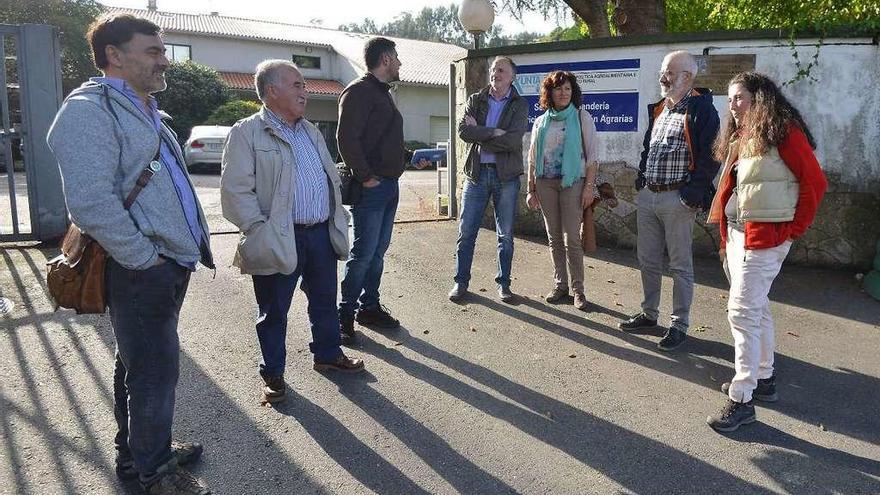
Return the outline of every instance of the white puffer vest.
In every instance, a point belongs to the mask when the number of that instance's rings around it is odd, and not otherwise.
[[[737,200],[740,212],[740,220],[756,222],[787,222],[793,220],[799,195],[799,185],[796,178],[779,154],[777,147],[773,146],[768,148],[763,155],[740,157],[737,169]]]

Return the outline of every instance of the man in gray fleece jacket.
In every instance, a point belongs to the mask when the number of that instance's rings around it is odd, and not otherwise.
[[[116,472],[123,479],[139,478],[148,494],[210,494],[203,482],[177,466],[197,459],[203,450],[201,444],[173,442],[171,438],[179,356],[178,317],[190,276],[198,261],[213,269],[208,228],[173,132],[163,124],[153,94],[166,88],[164,73],[169,64],[157,25],[129,14],[101,17],[91,25],[88,36],[96,65],[105,76],[93,78],[68,95],[49,132],[48,143],[56,158],[63,178],[64,193],[71,220],[106,249],[109,256],[106,268],[107,298],[117,346],[114,380],[114,411],[118,428],[116,439]],[[123,203],[131,194],[138,194],[128,210]]]

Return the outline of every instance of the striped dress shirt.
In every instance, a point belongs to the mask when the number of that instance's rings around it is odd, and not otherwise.
[[[294,224],[305,225],[310,225],[327,221],[330,215],[330,202],[328,180],[320,158],[316,144],[312,141],[302,119],[298,120],[293,126],[289,125],[267,108],[267,114],[271,123],[279,133],[284,141],[290,146],[294,156],[295,168],[293,176],[293,206],[292,219]]]

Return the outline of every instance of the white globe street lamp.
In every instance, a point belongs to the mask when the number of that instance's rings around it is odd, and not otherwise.
[[[490,29],[494,20],[494,9],[489,0],[463,0],[458,11],[458,17],[461,24],[464,29],[473,35],[474,39],[474,49],[480,49],[480,39],[481,35]]]

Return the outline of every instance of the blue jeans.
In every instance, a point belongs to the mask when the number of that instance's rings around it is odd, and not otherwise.
[[[295,238],[297,253],[297,266],[292,274],[277,274],[262,276],[252,275],[255,295],[259,310],[256,328],[262,357],[258,372],[265,377],[275,377],[284,375],[286,359],[286,346],[287,316],[297,282],[302,277],[301,287],[308,300],[308,311],[313,341],[309,348],[317,361],[333,361],[341,354],[338,316],[336,311],[337,275],[336,267],[337,257],[330,240],[328,222],[309,227],[295,227]]]
[[[399,199],[399,187],[397,179],[380,178],[380,183],[375,187],[363,189],[361,201],[351,208],[354,236],[341,287],[341,301],[339,307],[339,315],[343,317],[352,317],[357,309],[372,309],[379,306],[379,288],[384,267],[384,256],[390,244],[394,221]]]
[[[498,179],[495,168],[481,167],[479,179],[476,183],[469,179],[465,181],[462,198],[462,209],[457,248],[455,282],[465,286],[469,284],[476,240],[490,197],[493,201],[498,245],[498,270],[495,282],[503,287],[509,287],[511,282],[511,271],[514,248],[513,239],[513,226],[515,221],[517,199],[520,188],[519,177],[503,182]]]
[[[123,459],[131,458],[142,482],[148,482],[154,478],[159,469],[175,462],[170,449],[176,387],[179,371],[179,342],[177,330],[179,313],[189,282],[190,270],[170,260],[145,270],[128,270],[109,258],[106,269],[107,293],[111,320],[116,339],[114,383],[114,413],[118,428],[115,442],[118,458]]]

